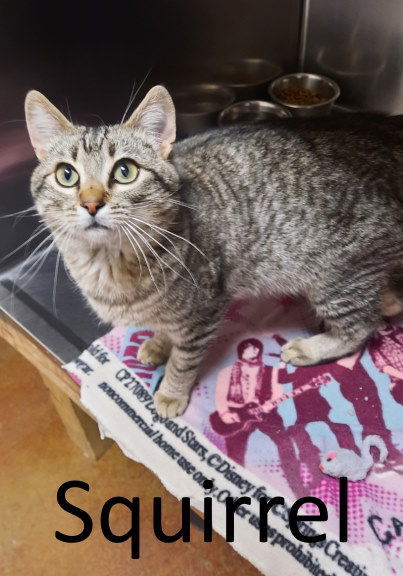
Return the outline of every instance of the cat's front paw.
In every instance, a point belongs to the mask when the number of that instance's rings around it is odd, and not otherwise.
[[[162,417],[171,419],[181,415],[185,410],[188,404],[189,400],[189,396],[185,395],[180,397],[171,397],[167,396],[160,391],[157,391],[154,396],[154,403],[157,413]]]
[[[138,349],[137,358],[142,364],[147,365],[157,366],[166,362],[169,356],[169,347],[154,338],[149,339],[144,341]]]
[[[281,348],[281,359],[286,362],[292,364],[296,366],[304,366],[314,364],[318,361],[314,356],[312,349],[312,346],[307,339],[299,338],[291,340]]]

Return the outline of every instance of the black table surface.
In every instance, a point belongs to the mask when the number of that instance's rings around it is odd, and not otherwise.
[[[55,285],[55,275],[57,260],[57,252],[51,252],[40,269],[31,279],[31,272],[24,277],[24,273],[29,269],[29,263],[22,269],[20,263],[0,275],[0,308],[63,363],[67,363],[79,355],[94,340],[109,331],[110,327],[106,324],[102,324],[86,303],[83,297],[66,272],[61,259]]]

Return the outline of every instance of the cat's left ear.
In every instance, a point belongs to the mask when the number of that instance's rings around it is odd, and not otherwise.
[[[70,130],[74,127],[57,108],[44,96],[38,91],[33,90],[27,93],[25,101],[25,113],[27,126],[32,145],[39,160],[42,160],[45,155],[51,140],[62,133]]]
[[[171,97],[166,89],[162,86],[154,86],[147,94],[141,103],[133,113],[125,125],[142,128],[148,134],[158,139],[162,156],[165,160],[169,155],[176,138],[176,129],[175,108]]]

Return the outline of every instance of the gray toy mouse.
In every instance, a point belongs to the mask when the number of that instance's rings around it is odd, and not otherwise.
[[[379,450],[379,462],[383,463],[387,457],[388,453],[386,445],[380,436],[376,435],[369,435],[364,439],[361,452],[361,455],[356,454],[353,450],[339,448],[335,451],[326,454],[322,456],[319,468],[325,474],[335,477],[346,477],[352,481],[361,480],[365,478],[374,462],[374,461],[369,449],[373,446]]]

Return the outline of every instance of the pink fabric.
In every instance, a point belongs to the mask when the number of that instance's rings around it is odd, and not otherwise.
[[[348,448],[359,454],[364,436],[378,434],[388,447],[389,455],[384,466],[375,466],[365,480],[349,484],[349,544],[359,545],[365,562],[365,550],[375,548],[388,559],[391,574],[403,574],[402,554],[403,532],[394,531],[393,518],[403,521],[403,317],[388,324],[371,339],[364,350],[335,362],[310,367],[294,368],[279,361],[281,345],[294,337],[306,337],[319,329],[310,311],[304,303],[290,299],[253,301],[234,302],[214,344],[202,365],[200,380],[194,388],[189,406],[182,420],[204,434],[216,449],[255,475],[263,485],[268,484],[275,490],[293,500],[297,497],[311,495],[322,499],[329,509],[334,509],[336,521],[329,514],[329,523],[337,533],[338,482],[322,473],[319,468],[322,453],[332,453],[337,448]],[[259,402],[263,407],[267,402],[278,401],[268,411],[264,422],[256,423],[230,437],[218,434],[211,427],[210,416],[216,411],[222,413],[229,407],[228,393],[232,370],[239,359],[237,354],[240,344],[250,338],[260,340],[263,349],[262,360],[264,367]],[[114,331],[105,339],[119,358],[154,390],[162,375],[162,370],[142,366],[136,359],[138,347],[152,332],[143,328],[133,328],[123,331]],[[248,370],[251,382],[258,388],[254,370]],[[393,536],[387,543],[381,544],[382,537],[389,531]]]

